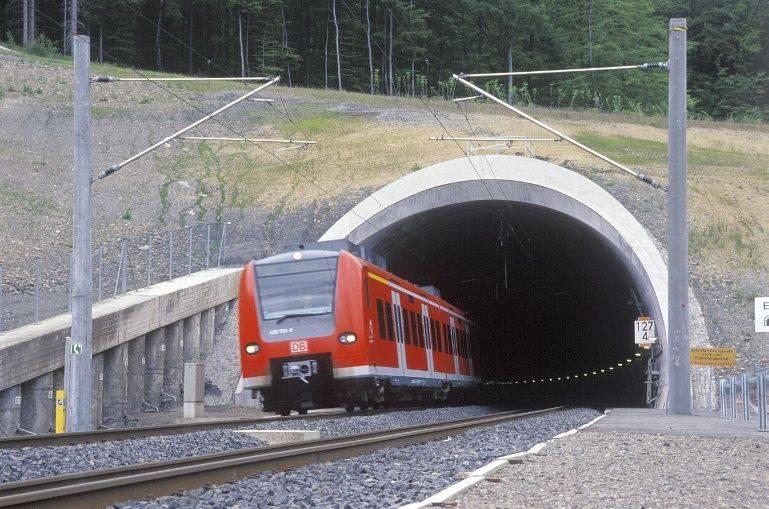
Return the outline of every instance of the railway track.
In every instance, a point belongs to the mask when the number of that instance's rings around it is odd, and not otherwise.
[[[343,411],[335,412],[310,413],[303,415],[280,416],[257,418],[242,418],[222,419],[200,422],[150,426],[129,428],[104,429],[95,431],[40,435],[29,435],[0,438],[0,449],[16,449],[26,447],[58,446],[141,438],[156,436],[170,435],[215,429],[232,429],[251,424],[259,424],[280,421],[303,420],[314,420],[326,418],[341,418],[372,415],[397,411],[419,410],[421,407],[407,407],[349,413]]]
[[[517,411],[503,412],[458,420],[398,428],[384,431],[366,433],[267,447],[246,449],[190,458],[87,472],[9,483],[0,486],[0,507],[49,507],[82,509],[92,507],[104,507],[117,502],[164,495],[244,478],[266,470],[280,470],[368,453],[382,448],[405,445],[443,438],[477,427],[489,426],[534,415],[542,415],[564,408],[557,407],[548,409],[525,412]]]

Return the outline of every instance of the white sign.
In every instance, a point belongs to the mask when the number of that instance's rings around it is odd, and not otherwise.
[[[755,332],[769,332],[769,297],[757,297],[755,300]]]
[[[634,335],[635,337],[635,344],[647,344],[656,342],[656,329],[654,320],[647,317],[640,317],[635,323]]]
[[[71,354],[76,355],[81,355],[83,352],[83,345],[80,343],[72,343],[70,346],[70,350]]]

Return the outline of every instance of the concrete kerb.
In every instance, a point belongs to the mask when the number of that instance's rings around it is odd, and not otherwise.
[[[578,433],[578,431],[586,429],[608,415],[608,410],[601,415],[585,424],[554,436],[549,440],[537,444],[526,451],[503,456],[498,458],[483,466],[467,474],[466,478],[451,485],[434,495],[422,501],[401,506],[400,509],[418,509],[430,507],[440,507],[444,505],[451,499],[461,494],[480,482],[487,479],[496,472],[506,466],[522,462],[525,457],[538,454],[544,449],[547,444],[555,440]]]

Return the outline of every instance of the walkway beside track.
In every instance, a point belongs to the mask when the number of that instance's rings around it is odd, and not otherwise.
[[[585,429],[549,442],[540,450],[489,474],[486,478],[451,499],[452,506],[462,508],[504,507],[769,507],[769,492],[765,489],[769,478],[769,434],[756,431],[755,422],[746,423],[707,416],[667,416],[664,411],[644,409],[614,409],[604,418]]]

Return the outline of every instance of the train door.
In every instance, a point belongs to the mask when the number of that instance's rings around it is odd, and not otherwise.
[[[425,346],[424,346],[427,359],[427,367],[430,378],[434,378],[434,363],[432,347],[432,339],[429,324],[429,309],[427,304],[422,303],[421,306],[421,325],[425,340]]]
[[[454,366],[455,371],[454,371],[458,379],[460,374],[459,365],[459,361],[457,345],[457,340],[455,324],[455,317],[449,314],[449,321],[450,325],[449,330],[449,341],[451,341],[452,347]]]
[[[391,292],[393,305],[392,308],[393,318],[395,323],[397,358],[398,358],[399,370],[400,374],[405,374],[406,370],[406,354],[404,340],[404,329],[403,316],[401,308],[400,294],[394,290]]]

